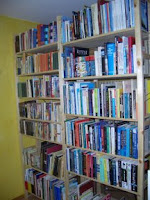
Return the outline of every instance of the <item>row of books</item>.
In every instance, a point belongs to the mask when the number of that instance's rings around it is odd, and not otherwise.
[[[43,77],[42,78],[36,77],[31,78],[33,79],[29,79],[25,82],[18,82],[18,97],[52,97],[52,98],[55,97],[59,98],[59,79],[58,75],[43,75]]]
[[[60,122],[60,102],[54,101],[43,102],[43,101],[38,100],[36,101],[20,103],[19,106],[20,117],[23,117],[31,119],[49,120],[53,121],[54,122]]]
[[[74,183],[74,184],[76,187],[75,186],[71,192],[70,190],[69,199],[70,200],[86,200],[84,199],[91,200],[111,200],[111,195],[109,194],[106,195],[102,194],[97,194],[96,187],[96,186],[93,181],[87,180],[84,181],[80,183],[79,184],[76,180]]]
[[[110,32],[128,28],[135,27],[134,8],[134,0],[126,0],[128,1],[120,0],[109,1],[103,0],[97,0],[97,3],[92,4],[91,7],[85,6],[84,7],[81,11],[73,11],[72,14],[72,18],[66,17],[62,17],[62,41],[63,43],[71,41],[76,39],[80,39]],[[147,1],[141,1],[141,14],[142,28],[147,31],[148,29],[148,20]]]
[[[36,28],[29,29],[28,31],[21,33],[15,37],[15,48],[16,52],[18,52],[38,47],[38,46],[47,45],[47,44],[57,42],[57,23],[55,20],[48,25],[42,24],[38,24]]]
[[[101,121],[89,120],[91,119],[75,118],[77,119],[68,120],[65,122],[66,130],[66,143],[69,145],[93,150],[107,153],[115,155],[115,154],[118,155],[135,158],[136,160],[138,157],[138,129],[136,125],[122,122],[114,123],[113,122]]]
[[[61,125],[57,124],[53,124],[44,122],[33,122],[24,120],[20,120],[20,132],[23,134],[36,137],[40,139],[42,139],[56,142],[61,143],[62,141],[61,129]]]
[[[18,75],[33,73],[49,71],[53,70],[57,70],[58,68],[58,53],[56,50],[55,52],[35,54],[30,56],[28,56],[24,58],[24,56],[22,57],[17,57],[16,61],[17,63],[17,69]]]
[[[89,50],[81,47],[80,52],[81,52],[78,57],[75,53],[79,48],[73,47],[65,47],[64,50],[64,77],[67,78],[77,77],[94,76],[110,75],[123,74],[127,74],[136,73],[137,69],[136,62],[136,51],[135,38],[133,37],[126,37],[124,36],[121,38],[117,36],[115,38],[115,43],[107,43],[103,46],[99,46],[98,48],[99,49],[94,51],[94,55],[89,55]]]
[[[64,168],[63,159],[62,146],[57,144],[42,142],[40,146],[41,146],[40,150],[35,147],[29,147],[24,149],[23,152],[24,160],[24,164],[42,170],[50,175],[53,175],[57,177],[61,177],[61,179],[64,175]]]
[[[137,84],[136,80],[128,80],[113,82],[97,82],[97,87],[95,82],[66,82],[64,85],[64,110],[66,114],[88,115],[93,116],[111,117],[116,118],[131,118],[135,119],[136,117],[136,99],[137,91],[136,93]]]
[[[65,187],[64,182],[58,179],[53,177],[54,176],[47,175],[34,169],[30,168],[29,168],[25,170],[25,187],[27,191],[34,194],[40,198],[44,200],[50,199],[57,200],[64,200],[66,199],[65,192]]]
[[[112,185],[117,186],[136,192],[137,190],[137,186],[138,172],[137,174],[138,166],[138,161],[131,161],[123,159],[121,159],[111,156],[104,156],[90,152],[81,150],[79,149],[72,148],[68,148],[66,149],[67,161],[67,167],[68,171],[71,171],[81,175],[85,175],[85,176],[93,178],[101,182],[103,182]]]

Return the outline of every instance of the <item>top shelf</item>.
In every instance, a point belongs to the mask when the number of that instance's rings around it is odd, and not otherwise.
[[[107,42],[115,41],[114,40],[116,35],[117,36],[134,36],[135,34],[135,28],[127,28],[129,29],[124,29],[116,31],[103,34],[102,34],[95,36],[89,37],[82,39],[75,40],[70,42],[65,43],[61,44],[64,46],[62,47],[68,46],[73,47],[73,46],[77,47],[94,48],[98,46]]]
[[[54,51],[57,50],[57,42],[56,42],[54,43],[53,43],[45,45],[30,49],[16,53],[16,55],[20,55],[24,53],[46,53],[50,51]]]

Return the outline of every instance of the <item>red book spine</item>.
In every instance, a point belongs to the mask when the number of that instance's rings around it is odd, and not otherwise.
[[[48,148],[47,149],[47,154],[53,153],[58,151],[62,150],[62,145],[55,145],[55,146]]]
[[[80,147],[79,144],[79,124],[77,123],[75,123],[75,146]]]
[[[28,190],[28,183],[29,182],[25,181],[25,189]]]
[[[46,53],[45,56],[45,71],[48,71],[48,53]]]
[[[104,127],[101,127],[101,131],[102,143],[102,152],[105,152],[105,148],[103,147],[105,147],[105,143],[104,132]]]
[[[102,5],[106,3],[108,3],[104,0],[97,0],[98,8],[98,16],[99,30],[100,35],[102,32],[102,27],[101,14],[101,7],[100,9],[101,5]]]
[[[129,68],[128,73],[132,73],[132,45],[135,44],[135,38],[133,37],[128,37],[128,56]]]
[[[90,177],[94,178],[93,177],[93,155],[91,155],[90,158]]]
[[[86,157],[86,176],[90,177],[90,156],[87,152]]]

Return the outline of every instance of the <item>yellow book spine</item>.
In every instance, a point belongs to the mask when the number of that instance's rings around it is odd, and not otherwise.
[[[104,178],[105,182],[108,182],[107,171],[107,162],[106,158],[103,159],[104,165]]]

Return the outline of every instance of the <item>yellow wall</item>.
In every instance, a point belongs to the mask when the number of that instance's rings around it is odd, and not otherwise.
[[[8,17],[0,16],[0,200],[10,200],[14,198],[23,194],[23,182],[21,165],[19,144],[19,140],[17,120],[16,96],[15,80],[14,71],[14,58],[15,60],[14,51],[14,35],[27,30],[32,27],[35,27],[37,24],[21,20],[9,18]]]

